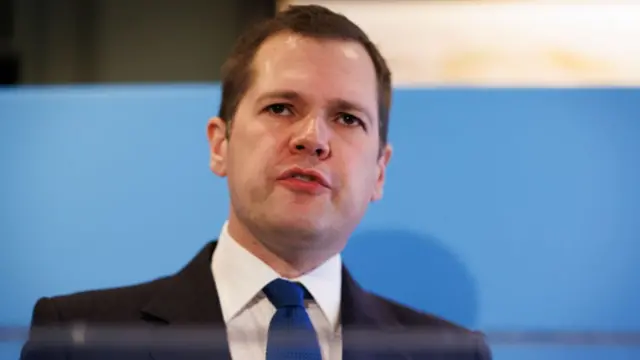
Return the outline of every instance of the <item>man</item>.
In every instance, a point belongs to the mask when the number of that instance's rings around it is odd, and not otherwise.
[[[341,262],[340,253],[371,202],[382,198],[386,169],[392,151],[387,139],[391,93],[390,73],[383,58],[361,29],[346,18],[319,6],[294,6],[248,32],[239,40],[223,70],[223,93],[219,116],[208,121],[207,134],[210,146],[210,169],[219,176],[227,177],[231,205],[228,219],[217,241],[210,243],[178,274],[134,286],[40,299],[35,306],[32,323],[35,329],[41,326],[83,324],[51,343],[35,332],[21,353],[24,360],[44,358],[185,359],[350,359],[361,358],[473,360],[492,357],[480,336],[434,316],[421,313],[362,290]],[[114,331],[119,341],[91,343],[92,329],[103,325],[119,325]],[[395,333],[403,335],[395,340],[413,339],[412,345],[383,344]],[[278,341],[277,334],[300,341]],[[204,330],[223,328],[222,334]],[[176,329],[169,337],[161,331]]]

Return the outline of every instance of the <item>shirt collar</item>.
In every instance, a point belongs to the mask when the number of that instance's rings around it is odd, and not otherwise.
[[[228,224],[224,223],[216,248],[212,257],[211,267],[220,299],[221,309],[226,324],[242,311],[261,291],[268,283],[275,279],[280,278],[279,274],[235,241],[228,232]],[[340,254],[337,254],[312,271],[303,275],[296,279],[289,279],[300,283],[309,291],[334,330],[338,326],[341,296],[341,286],[342,262]]]

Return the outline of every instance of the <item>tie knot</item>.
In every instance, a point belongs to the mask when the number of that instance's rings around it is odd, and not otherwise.
[[[283,279],[276,279],[269,283],[263,290],[266,296],[277,309],[288,307],[304,307],[303,299],[304,301],[305,290],[302,285]]]

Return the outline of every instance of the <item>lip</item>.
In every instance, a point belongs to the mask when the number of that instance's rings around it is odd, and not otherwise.
[[[290,178],[295,175],[302,175],[311,176],[321,185],[326,188],[331,189],[330,183],[325,175],[320,172],[313,169],[306,169],[299,167],[292,167],[281,173],[277,180],[286,180]]]

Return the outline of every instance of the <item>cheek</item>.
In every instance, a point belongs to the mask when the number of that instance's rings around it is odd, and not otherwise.
[[[256,146],[246,146],[239,142],[237,146],[232,146],[229,156],[230,162],[229,167],[230,175],[234,174],[244,182],[256,177],[262,170],[264,166],[264,162],[266,161],[264,152]]]
[[[349,184],[351,191],[358,194],[357,196],[368,199],[374,191],[378,172],[375,159],[370,156],[361,156],[357,157],[354,157],[349,161],[342,164],[344,171],[348,178],[346,180]]]
[[[242,132],[232,133],[231,138],[229,152],[229,158],[231,161],[230,167],[235,169],[233,171],[238,174],[242,174],[243,181],[249,181],[256,180],[256,178],[265,174],[265,170],[273,163],[273,153],[277,145],[275,139],[267,132],[261,131],[261,128],[257,127],[250,128],[246,127]]]

